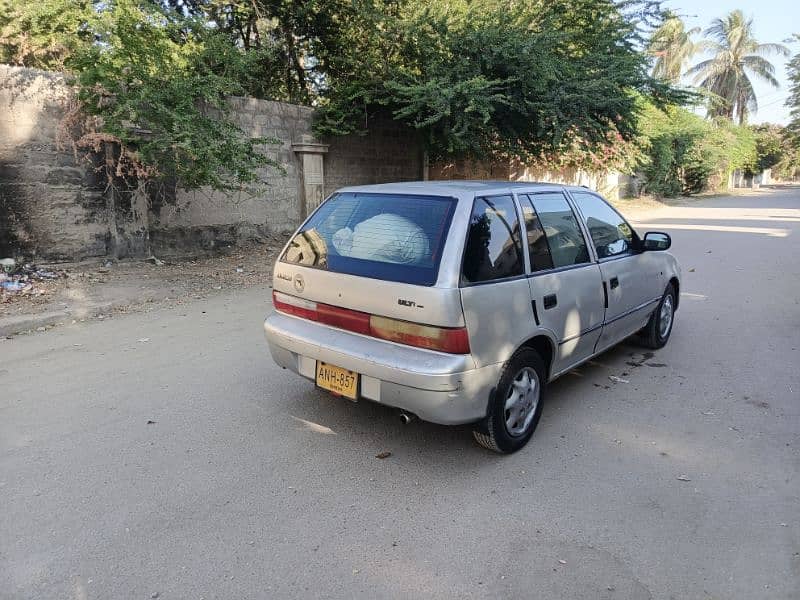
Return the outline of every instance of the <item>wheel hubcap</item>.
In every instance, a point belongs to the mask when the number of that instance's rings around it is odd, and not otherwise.
[[[539,401],[539,393],[540,389],[537,372],[528,366],[520,370],[512,382],[505,404],[505,419],[507,432],[513,436],[519,436],[525,433],[533,420]]]
[[[659,334],[661,338],[664,338],[670,330],[673,318],[673,302],[672,295],[667,295],[662,302],[659,318]]]

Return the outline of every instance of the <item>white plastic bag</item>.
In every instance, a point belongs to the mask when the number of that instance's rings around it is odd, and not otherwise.
[[[351,257],[390,263],[411,264],[420,262],[429,256],[430,250],[427,234],[417,225],[408,219],[392,213],[382,213],[360,223],[352,230],[345,228],[339,229],[333,236],[333,244],[339,254]]]

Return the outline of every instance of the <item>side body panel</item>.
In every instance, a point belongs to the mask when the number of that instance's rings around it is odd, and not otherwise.
[[[591,356],[601,333],[604,314],[604,300],[600,270],[596,264],[591,263],[584,266],[548,273],[536,274],[529,278],[530,293],[540,320],[541,327],[553,332],[554,336],[558,343],[551,370],[555,374]],[[545,308],[545,299],[549,298],[548,304],[552,303],[554,295],[556,305]]]
[[[471,351],[479,367],[508,360],[517,348],[535,334],[536,328],[527,277],[520,277],[515,279],[470,286],[461,289],[464,316],[469,334]]]
[[[597,351],[603,350],[635,333],[644,326],[661,295],[666,284],[661,284],[663,277],[651,253],[640,253],[601,261],[599,267],[608,292],[608,307],[606,311],[605,324],[597,346]]]

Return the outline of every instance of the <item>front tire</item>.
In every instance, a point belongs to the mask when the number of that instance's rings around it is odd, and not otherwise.
[[[504,454],[513,453],[526,445],[532,436],[541,416],[545,392],[546,370],[544,362],[536,351],[530,348],[522,348],[515,353],[503,369],[486,418],[472,432],[478,444],[490,450]]]
[[[660,349],[666,344],[670,337],[674,321],[674,314],[676,299],[675,287],[670,283],[667,287],[656,309],[651,316],[648,323],[642,331],[644,345],[652,349]]]

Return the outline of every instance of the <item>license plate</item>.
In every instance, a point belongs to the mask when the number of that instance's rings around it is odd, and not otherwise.
[[[316,383],[319,387],[329,391],[343,396],[353,400],[357,400],[358,384],[358,373],[318,361],[316,368]]]

